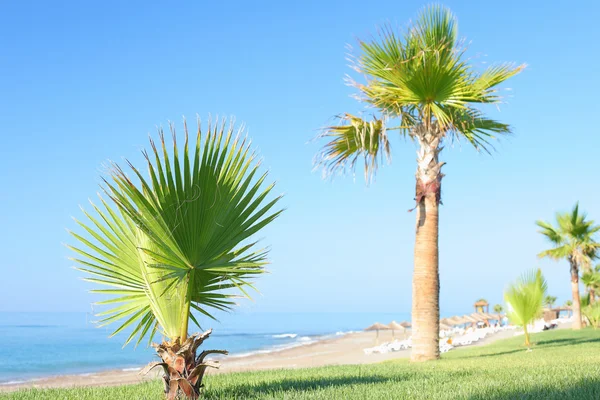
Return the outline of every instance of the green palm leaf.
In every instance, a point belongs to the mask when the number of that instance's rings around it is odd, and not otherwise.
[[[384,121],[376,118],[371,121],[367,121],[350,114],[345,114],[337,118],[343,123],[337,126],[331,126],[325,129],[322,136],[330,140],[319,155],[318,166],[325,166],[326,173],[330,174],[338,172],[344,172],[346,168],[353,169],[359,157],[364,159],[364,170],[365,180],[368,182],[378,167],[378,159],[390,159],[390,146]]]
[[[195,146],[191,150],[186,126],[182,153],[177,145],[175,129],[171,126],[173,144],[170,152],[163,131],[159,131],[160,146],[151,141],[151,153],[144,152],[150,176],[146,179],[137,168],[130,164],[134,179],[130,177],[117,164],[113,165],[110,178],[105,180],[105,192],[112,202],[102,201],[103,207],[92,206],[98,217],[85,213],[89,223],[78,222],[86,234],[72,233],[80,245],[69,247],[79,255],[73,260],[83,266],[78,269],[90,275],[86,280],[114,288],[94,291],[116,296],[99,304],[120,304],[102,313],[108,316],[101,321],[105,324],[119,322],[115,334],[130,326],[132,330],[125,344],[137,337],[138,344],[147,334],[151,338],[158,329],[171,340],[184,340],[187,335],[189,319],[199,324],[191,309],[212,319],[212,310],[227,311],[236,304],[231,300],[248,294],[244,287],[251,287],[255,277],[264,272],[268,251],[247,240],[277,217],[282,211],[275,208],[280,197],[267,201],[274,185],[265,185],[266,174],[258,174],[259,166],[241,129],[236,130],[232,121],[228,126],[223,122],[208,123],[208,131],[203,139],[199,121]]]

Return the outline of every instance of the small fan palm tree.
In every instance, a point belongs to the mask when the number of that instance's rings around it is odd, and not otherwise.
[[[536,221],[537,225],[541,228],[540,232],[553,244],[553,248],[544,251],[538,254],[538,258],[547,257],[556,260],[568,259],[570,270],[574,321],[572,329],[581,329],[582,325],[579,288],[579,269],[588,269],[591,264],[591,260],[595,259],[600,243],[596,242],[595,235],[600,229],[600,225],[594,225],[594,221],[586,219],[586,214],[581,212],[577,203],[571,212],[557,213],[556,217],[557,225],[555,226],[543,221]]]
[[[525,344],[530,351],[531,346],[528,325],[541,315],[542,311],[544,297],[547,290],[547,284],[542,274],[540,269],[525,272],[515,283],[511,284],[505,292],[504,297],[507,307],[507,315],[513,324],[524,327]]]
[[[117,164],[113,165],[110,178],[105,180],[103,189],[109,200],[101,199],[102,207],[92,205],[97,215],[85,212],[88,223],[78,222],[85,232],[72,234],[80,243],[69,247],[79,255],[74,260],[81,265],[80,270],[88,274],[87,281],[109,287],[92,291],[111,296],[98,304],[111,306],[102,315],[101,326],[118,322],[114,336],[128,327],[131,331],[124,344],[135,340],[137,346],[147,336],[149,344],[157,332],[168,339],[154,346],[162,361],[149,364],[144,373],[157,366],[163,367],[165,390],[168,400],[183,396],[192,399],[199,397],[204,371],[219,364],[204,359],[211,353],[228,353],[223,350],[206,350],[196,356],[197,349],[212,331],[189,335],[190,320],[200,327],[197,317],[213,318],[213,310],[228,311],[234,306],[235,288],[244,297],[256,276],[264,272],[267,251],[258,247],[252,237],[281,213],[273,210],[280,197],[267,201],[274,184],[265,186],[266,173],[259,175],[259,166],[241,129],[235,134],[233,122],[228,127],[223,123],[208,124],[208,131],[203,140],[199,121],[195,146],[190,149],[186,125],[182,155],[172,126],[173,146],[170,152],[161,129],[159,147],[151,140],[152,153],[143,152],[150,173],[147,179],[131,164],[132,179]]]
[[[544,305],[551,309],[552,307],[553,309],[553,304],[556,302],[557,298],[558,297],[547,295],[544,299]]]
[[[438,209],[441,202],[442,163],[439,156],[444,146],[457,139],[463,139],[477,149],[489,152],[492,147],[490,142],[495,136],[508,134],[511,129],[508,125],[486,117],[475,105],[482,104],[495,104],[501,101],[496,87],[522,70],[523,66],[516,67],[511,64],[502,64],[490,67],[482,72],[476,71],[464,56],[465,50],[458,38],[457,21],[449,10],[440,6],[428,6],[405,34],[397,35],[390,29],[384,29],[380,40],[360,43],[361,54],[356,58],[355,69],[367,78],[366,83],[350,82],[359,90],[361,100],[379,112],[370,120],[346,113],[339,117],[340,124],[324,129],[322,137],[328,140],[318,157],[317,165],[323,167],[325,175],[353,169],[360,158],[364,159],[364,172],[367,183],[376,171],[379,159],[390,158],[390,145],[388,134],[393,130],[417,143],[416,202],[416,236],[415,240],[412,313],[413,340],[412,361],[439,359],[439,289],[438,252]],[[397,126],[392,126],[391,120],[398,122]]]
[[[589,269],[582,274],[581,279],[582,282],[586,288],[589,296],[589,300],[590,304],[594,304],[596,300],[596,294],[599,289],[600,291],[600,264],[593,269]]]

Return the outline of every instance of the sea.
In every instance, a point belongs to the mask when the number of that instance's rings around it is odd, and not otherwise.
[[[0,385],[14,384],[53,376],[94,373],[109,370],[135,370],[157,359],[152,347],[147,347],[147,339],[136,348],[133,344],[123,347],[127,332],[108,338],[116,326],[98,327],[92,313],[6,313],[0,313],[0,342],[3,348],[0,352]],[[228,350],[231,356],[242,357],[258,353],[274,352],[362,330],[375,322],[388,323],[394,320],[399,321],[410,320],[410,313],[326,313],[293,313],[235,312],[218,317],[219,321],[200,321],[204,329],[213,328],[213,333],[203,346],[207,348]],[[155,341],[162,339],[156,335]]]

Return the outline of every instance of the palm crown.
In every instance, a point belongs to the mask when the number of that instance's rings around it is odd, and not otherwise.
[[[600,264],[597,264],[594,269],[589,269],[582,274],[581,279],[583,284],[588,287],[592,287],[596,288],[600,287]]]
[[[234,304],[234,295],[229,289],[240,288],[242,296],[247,294],[243,287],[251,286],[252,278],[264,271],[267,252],[248,239],[278,216],[281,211],[271,211],[279,199],[266,200],[274,185],[265,186],[266,173],[259,175],[259,165],[240,129],[236,135],[233,122],[227,128],[224,122],[208,125],[208,133],[203,140],[199,121],[195,146],[190,150],[187,125],[182,155],[179,151],[173,127],[173,147],[170,153],[161,129],[159,147],[151,140],[152,153],[145,153],[150,179],[145,179],[139,171],[129,164],[138,183],[134,183],[119,166],[114,165],[110,180],[105,180],[104,190],[110,201],[101,199],[103,207],[94,206],[97,216],[87,213],[88,223],[78,222],[89,236],[73,233],[80,246],[70,246],[80,257],[73,259],[81,265],[80,270],[89,274],[88,281],[110,287],[92,291],[113,296],[99,304],[115,306],[102,313],[101,325],[121,321],[113,335],[132,325],[134,327],[125,344],[137,336],[137,344],[148,334],[151,339],[159,328],[166,337],[183,342],[186,338],[190,319],[199,326],[194,314],[212,317],[211,310],[229,310]]]
[[[586,220],[586,214],[579,211],[579,206],[577,203],[571,212],[559,213],[556,214],[557,226],[552,226],[549,222],[539,221],[535,222],[541,228],[540,232],[555,246],[553,248],[540,252],[538,257],[548,257],[557,260],[567,258],[573,261],[577,266],[581,266],[587,269],[591,267],[591,262],[596,256],[597,251],[600,247],[600,243],[595,241],[594,236],[600,229],[600,225],[594,225],[594,221],[590,220]]]
[[[544,299],[544,305],[551,307],[552,307],[553,304],[556,303],[557,297],[548,295]]]
[[[353,167],[360,156],[364,157],[365,176],[368,180],[377,167],[377,159],[384,155],[389,157],[390,149],[387,132],[391,130],[397,130],[415,140],[437,148],[444,138],[464,138],[479,150],[490,151],[490,138],[511,132],[508,125],[488,118],[474,105],[500,102],[497,86],[523,69],[523,65],[502,64],[493,66],[479,73],[464,58],[465,50],[458,38],[456,19],[449,10],[440,6],[431,6],[424,10],[418,19],[406,33],[399,36],[388,28],[382,32],[380,39],[372,42],[360,42],[361,53],[354,59],[354,69],[367,77],[365,83],[351,82],[358,90],[360,99],[379,110],[381,115],[369,122],[350,114],[340,115],[341,125],[327,127],[322,135],[330,140],[325,146],[321,154],[320,164],[329,172],[343,171],[347,167]],[[389,118],[396,118],[400,124],[395,127],[386,127]]]

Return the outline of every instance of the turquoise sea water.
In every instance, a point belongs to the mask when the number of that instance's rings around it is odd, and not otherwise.
[[[141,344],[137,349],[130,345],[122,349],[126,334],[108,338],[114,327],[99,328],[91,322],[96,318],[87,313],[0,313],[0,342],[3,346],[0,356],[0,385],[50,376],[69,374],[81,374],[116,369],[138,368],[155,359],[153,349]],[[220,322],[206,321],[206,328],[213,327],[213,334],[206,344],[206,348],[227,349],[233,355],[241,355],[261,351],[272,351],[287,347],[303,345],[324,338],[362,329],[376,321],[386,323],[411,319],[409,314],[365,313],[235,313],[221,317]]]

